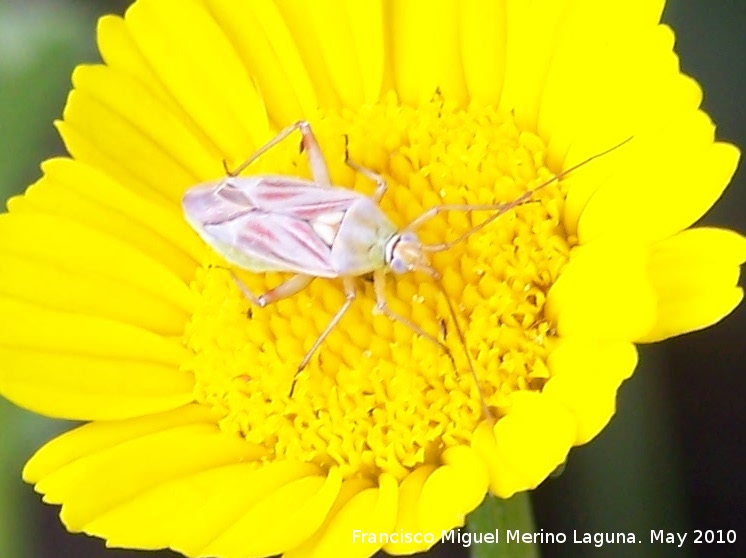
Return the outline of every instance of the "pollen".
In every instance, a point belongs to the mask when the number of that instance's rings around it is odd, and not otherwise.
[[[356,278],[357,300],[299,373],[297,367],[346,299],[340,280],[319,278],[297,294],[260,309],[243,296],[225,262],[206,247],[204,263],[191,285],[199,300],[184,339],[192,354],[185,367],[195,375],[195,399],[219,412],[221,427],[267,449],[268,459],[296,459],[327,467],[338,466],[345,478],[375,478],[386,472],[402,480],[415,466],[436,462],[447,447],[469,443],[478,423],[484,420],[480,392],[498,422],[513,391],[540,391],[550,376],[546,361],[555,339],[553,325],[543,313],[548,292],[568,260],[571,243],[560,221],[564,197],[561,181],[553,182],[464,241],[432,255],[432,265],[443,276],[440,285],[425,274],[388,275],[386,295],[390,308],[450,348],[452,358],[434,342],[374,311],[375,299],[371,277]],[[380,207],[399,228],[434,206],[446,204],[497,204],[510,201],[556,175],[545,164],[545,144],[534,134],[521,130],[511,116],[492,107],[464,109],[448,103],[436,94],[430,102],[416,108],[402,105],[393,94],[376,104],[348,111],[324,113],[311,120],[335,184],[372,195],[376,185],[345,164],[345,148],[351,160],[384,176],[389,186]],[[452,211],[439,214],[417,231],[426,245],[452,241],[494,214],[490,211]],[[261,158],[247,173],[310,177],[307,161],[291,138]],[[257,295],[290,277],[275,273],[258,275],[233,268],[233,272]],[[458,324],[452,322],[446,296],[456,309]],[[479,385],[470,372],[467,353],[474,364]],[[459,341],[458,328],[463,331],[466,343]]]

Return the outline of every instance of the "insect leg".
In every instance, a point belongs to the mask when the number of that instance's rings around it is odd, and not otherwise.
[[[356,172],[375,182],[377,187],[371,198],[378,204],[387,191],[387,184],[385,178],[381,175],[353,161],[349,157],[349,153],[347,143],[347,136],[345,136],[345,163],[349,166]]]
[[[327,164],[324,157],[321,149],[311,128],[310,124],[306,121],[301,121],[297,123],[302,135],[302,147],[306,152],[312,176],[315,183],[327,186],[332,184]]]
[[[319,336],[304,357],[297,369],[295,376],[305,368],[314,354],[326,338],[337,325],[354,301],[356,299],[357,293],[355,286],[355,279],[352,277],[344,277],[343,281],[345,292],[345,301]],[[295,383],[295,378],[293,384],[293,388],[291,388],[291,396]]]
[[[297,274],[275,287],[264,293],[256,296],[232,270],[229,270],[234,281],[245,297],[258,307],[263,308],[272,303],[298,293],[311,283],[315,277],[306,275]]]
[[[439,324],[440,334],[443,339],[445,339],[447,335],[447,327],[446,322],[444,319],[440,318],[438,321]]]
[[[435,337],[423,330],[410,320],[392,311],[387,305],[385,291],[385,270],[377,270],[373,272],[376,300],[376,310],[383,314],[393,321],[397,321],[408,328],[417,335],[426,339],[441,348],[448,356],[455,368],[455,363],[450,348]]]
[[[260,148],[247,159],[232,171],[228,173],[231,176],[236,176],[245,170],[248,166],[274,146],[281,142],[294,132],[295,130],[299,130],[302,136],[302,147],[307,153],[309,164],[314,181],[319,184],[326,185],[331,184],[328,168],[319,145],[308,121],[301,120],[283,129],[271,140]]]
[[[385,297],[385,271],[378,270],[374,272],[374,285],[377,302],[376,308],[392,320],[398,321],[414,332],[441,348],[449,358],[455,370],[457,370],[454,358],[449,348],[441,341],[426,332],[405,317],[395,313],[388,308]],[[464,349],[471,373],[476,385],[485,419],[492,425],[493,419],[480,385],[473,362],[467,348],[465,338],[458,324],[456,314],[452,304],[442,287],[437,276],[434,276],[444,296],[449,308],[449,312]],[[441,331],[445,330],[445,322],[441,320]]]

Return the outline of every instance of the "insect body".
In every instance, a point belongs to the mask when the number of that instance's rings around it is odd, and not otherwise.
[[[387,242],[396,236],[397,229],[370,197],[345,188],[330,186],[321,187],[314,182],[282,176],[258,176],[230,179],[193,188],[187,192],[184,202],[188,220],[201,236],[231,263],[241,268],[254,272],[285,271],[315,277],[328,278],[365,275],[386,266]]]
[[[508,203],[491,205],[441,205],[427,210],[400,231],[381,210],[378,204],[386,191],[386,183],[382,176],[349,160],[348,165],[376,183],[376,191],[370,196],[332,185],[325,160],[308,122],[300,121],[282,131],[224,179],[195,186],[187,191],[183,199],[183,207],[187,221],[213,249],[235,266],[256,273],[275,271],[296,273],[291,278],[263,294],[256,295],[234,275],[234,279],[245,296],[257,306],[262,307],[300,291],[318,277],[342,279],[346,295],[345,301],[299,364],[298,372],[306,366],[317,349],[342,318],[356,298],[356,277],[372,274],[376,299],[376,309],[442,348],[453,359],[447,346],[408,319],[393,312],[387,305],[385,295],[385,276],[388,271],[398,274],[420,270],[438,281],[441,275],[429,264],[428,253],[445,250],[486,226],[506,211],[529,200],[536,191],[559,179],[579,164]],[[250,164],[269,149],[288,137],[295,129],[300,131],[313,177],[312,181],[286,176],[237,176]],[[423,244],[415,232],[417,228],[440,212],[488,210],[494,212],[487,219],[451,242],[434,245]],[[446,297],[455,329],[465,348],[465,341],[450,300]],[[472,375],[478,380],[467,349],[467,357]],[[485,415],[490,416],[482,396]]]

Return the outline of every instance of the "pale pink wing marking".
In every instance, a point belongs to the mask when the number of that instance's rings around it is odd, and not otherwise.
[[[331,247],[321,240],[308,223],[293,217],[277,214],[270,214],[255,210],[248,214],[237,223],[235,242],[245,252],[250,254],[255,259],[269,262],[275,270],[283,270],[322,277],[333,277],[337,275],[331,263]]]
[[[258,180],[252,180],[245,188],[241,188],[242,184],[231,181],[230,184],[239,190],[248,201],[251,206],[269,213],[278,213],[306,220],[310,220],[334,212],[346,211],[353,202],[365,196],[359,193],[343,188],[319,186],[312,182],[280,176],[263,176]]]

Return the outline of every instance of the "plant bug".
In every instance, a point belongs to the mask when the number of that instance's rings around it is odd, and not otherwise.
[[[455,364],[449,348],[441,341],[405,317],[393,312],[386,303],[385,284],[386,273],[400,274],[417,271],[430,275],[444,294],[455,330],[464,348],[471,373],[477,385],[486,419],[490,416],[463,333],[458,323],[453,305],[440,284],[440,274],[430,264],[428,254],[446,250],[482,229],[507,211],[530,200],[537,191],[560,179],[568,173],[618,147],[622,144],[587,159],[507,203],[478,205],[454,204],[435,206],[425,211],[402,229],[398,229],[378,205],[388,188],[382,176],[346,158],[346,164],[376,184],[374,194],[367,195],[332,184],[325,159],[309,123],[300,121],[284,129],[223,179],[198,185],[187,190],[182,201],[186,220],[205,241],[228,262],[242,269],[256,273],[275,271],[295,273],[291,278],[262,294],[256,295],[233,273],[233,277],[245,297],[260,308],[299,292],[317,278],[341,278],[346,296],[344,302],[307,352],[297,368],[296,375],[305,367],[324,340],[337,325],[356,298],[356,278],[372,274],[376,299],[375,309],[441,348]],[[239,176],[252,162],[296,131],[300,132],[313,180],[277,175]],[[454,240],[445,243],[428,245],[421,242],[415,230],[443,211],[479,211],[493,211],[492,215]]]

